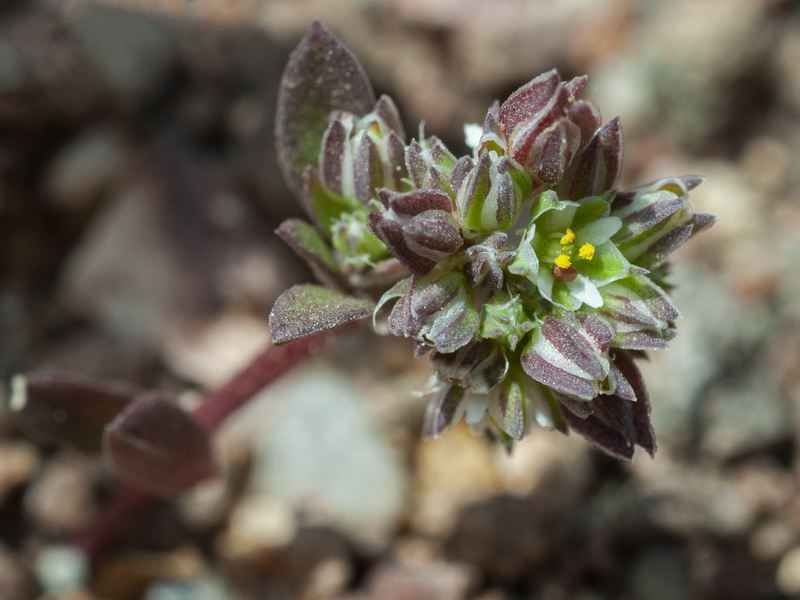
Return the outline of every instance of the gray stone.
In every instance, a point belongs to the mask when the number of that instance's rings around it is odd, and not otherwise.
[[[395,527],[404,509],[408,484],[406,471],[385,438],[367,418],[359,391],[348,379],[317,364],[311,364],[296,372],[270,390],[270,395],[281,403],[272,422],[263,424],[264,430],[258,443],[260,457],[254,475],[254,491],[293,501],[312,508],[357,536],[378,539]]]

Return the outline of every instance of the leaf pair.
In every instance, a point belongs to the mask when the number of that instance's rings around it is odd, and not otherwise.
[[[12,392],[9,404],[15,422],[28,434],[45,442],[61,444],[88,453],[101,452],[107,464],[116,475],[156,496],[171,497],[182,493],[200,481],[214,474],[215,468],[208,435],[192,417],[164,396],[153,393],[143,393],[130,386],[59,373],[36,373],[26,376],[18,375],[12,381]]]

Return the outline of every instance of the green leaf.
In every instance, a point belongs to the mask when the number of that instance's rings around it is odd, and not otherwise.
[[[327,287],[311,284],[302,284],[294,286],[282,294],[275,303],[269,317],[269,323],[272,334],[272,341],[276,344],[284,344],[321,332],[326,331],[347,323],[371,316],[374,306],[372,301],[353,297]]]
[[[317,166],[323,137],[332,112],[340,110],[363,116],[371,111],[376,101],[372,87],[361,66],[349,50],[333,35],[319,23],[315,22],[291,55],[280,85],[276,119],[276,133],[279,162],[290,187],[299,195],[303,187],[303,173],[308,166]]]
[[[341,274],[332,251],[328,244],[316,228],[301,219],[288,219],[283,222],[276,231],[277,235],[287,243],[297,255],[305,261],[312,269],[316,277],[325,283],[331,285],[337,285]]]
[[[334,223],[342,213],[349,212],[361,208],[356,202],[335,193],[326,188],[321,179],[319,173],[316,169],[308,167],[303,175],[303,192],[302,196],[304,207],[313,217],[319,226],[330,236]]]

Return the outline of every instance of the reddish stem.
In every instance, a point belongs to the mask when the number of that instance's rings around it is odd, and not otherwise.
[[[90,527],[79,534],[72,540],[72,544],[83,552],[84,556],[92,563],[95,559],[111,540],[130,522],[130,518],[142,508],[151,498],[146,493],[132,486],[122,483],[113,490],[112,496],[108,500],[99,516],[91,523]]]
[[[326,340],[326,334],[321,333],[281,346],[271,345],[222,387],[205,395],[201,403],[193,413],[196,420],[209,431],[213,431],[229,416],[248,401],[257,393],[285,373],[308,355],[318,350]]]
[[[306,357],[314,353],[333,337],[330,332],[318,334],[281,346],[270,345],[222,387],[206,394],[193,414],[197,421],[208,431],[213,431],[229,416],[265,387],[284,374]],[[74,539],[73,544],[82,551],[90,561],[94,560],[102,550],[130,521],[133,516],[150,500],[150,496],[136,488],[121,483],[116,489],[101,514],[88,529]]]

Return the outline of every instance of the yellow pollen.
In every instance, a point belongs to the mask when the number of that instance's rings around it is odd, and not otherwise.
[[[579,256],[584,259],[588,260],[592,260],[594,256],[595,252],[595,248],[591,243],[586,243],[580,247],[579,252]]]
[[[576,236],[574,232],[569,228],[567,228],[565,235],[561,237],[560,242],[563,245],[569,244],[574,241]]]
[[[562,254],[555,258],[555,265],[563,269],[567,269],[571,267],[571,261],[570,257],[564,254]]]

